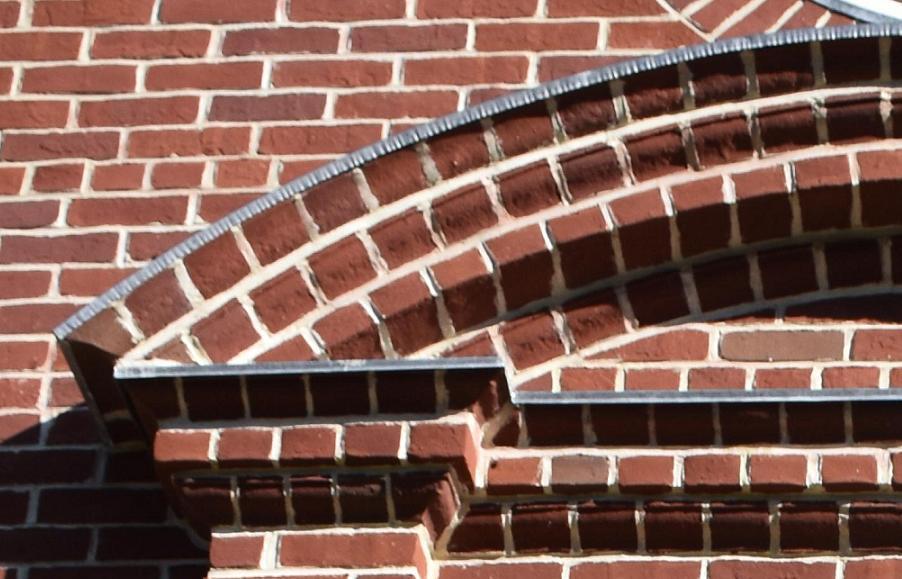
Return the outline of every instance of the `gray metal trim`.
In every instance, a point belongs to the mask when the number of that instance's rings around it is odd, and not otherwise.
[[[812,0],[817,4],[832,11],[843,14],[861,22],[870,23],[891,23],[900,21],[899,17],[882,10],[881,6],[872,2],[851,0]]]
[[[502,504],[510,505],[519,504],[541,504],[558,503],[565,501],[578,504],[586,499],[599,503],[647,502],[685,503],[697,504],[704,502],[764,502],[775,499],[774,493],[761,492],[705,493],[687,492],[679,487],[672,487],[671,491],[651,494],[647,493],[621,491],[617,493],[607,492],[528,495],[522,494],[472,496],[469,505]],[[782,492],[778,495],[780,502],[823,503],[869,502],[896,503],[902,502],[902,497],[896,490],[865,492],[833,492],[820,494],[808,492]],[[473,555],[469,553],[451,553],[447,560],[454,561],[472,559]],[[223,476],[236,476],[235,474],[219,473]],[[266,474],[274,472],[269,469]]]
[[[550,404],[558,405],[575,404],[615,404],[734,403],[856,401],[902,401],[902,389],[876,389],[853,388],[849,389],[814,390],[806,389],[777,389],[744,391],[730,390],[691,391],[571,392],[512,392],[512,403],[524,405],[533,404],[537,405]]]
[[[290,362],[247,364],[221,364],[198,366],[165,366],[146,364],[138,364],[118,366],[114,369],[114,378],[124,380],[135,379],[197,377],[308,374],[329,374],[340,373],[457,370],[488,369],[505,369],[497,357],[460,357],[456,358],[422,359],[414,360],[357,360]]]
[[[413,128],[361,149],[311,172],[248,204],[218,221],[162,254],[142,269],[119,283],[71,316],[52,332],[61,341],[111,304],[118,301],[177,261],[226,232],[231,228],[281,202],[330,179],[397,150],[479,120],[535,102],[640,72],[716,55],[797,43],[868,37],[902,36],[902,24],[877,24],[816,29],[799,29],[732,39],[696,45],[591,70],[498,98]]]
[[[407,360],[355,360],[238,364],[220,364],[204,366],[165,366],[149,364],[135,364],[119,366],[114,369],[114,378],[121,380],[172,378],[336,374],[342,373],[495,369],[503,371],[504,366],[498,357],[462,357],[450,358]],[[874,401],[902,400],[902,389],[859,389],[804,390],[798,389],[687,391],[567,392],[522,392],[512,389],[511,401],[518,405],[617,404],[729,403],[775,402]]]

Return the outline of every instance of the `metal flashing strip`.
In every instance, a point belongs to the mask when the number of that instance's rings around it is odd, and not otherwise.
[[[699,44],[590,70],[501,97],[412,128],[369,146],[360,149],[292,181],[235,211],[165,252],[140,270],[119,283],[74,314],[53,330],[54,335],[61,341],[111,304],[120,300],[180,259],[220,236],[232,228],[273,206],[335,177],[348,172],[380,157],[457,128],[532,103],[637,73],[698,59],[724,54],[797,43],[871,37],[902,36],[902,24],[879,24],[813,29],[797,29]]]
[[[871,23],[889,23],[902,21],[902,3],[895,0],[814,0],[815,3],[834,12],[840,13],[862,22]]]
[[[853,402],[868,401],[902,401],[902,389],[850,388],[823,390],[799,389],[737,390],[684,391],[574,392],[518,392],[515,388],[512,393],[512,402],[521,405],[615,404],[734,403],[824,402],[833,401]]]
[[[505,370],[501,360],[495,357],[461,357],[457,358],[405,360],[355,360],[237,364],[221,364],[202,366],[168,366],[149,364],[135,364],[116,367],[113,375],[117,380],[257,376],[398,372],[413,371],[482,370]],[[521,405],[624,404],[722,403],[771,402],[874,401],[902,400],[902,389],[851,388],[822,390],[795,389],[683,391],[644,391],[522,392],[514,388],[511,393],[511,402]]]
[[[461,357],[455,358],[406,360],[353,360],[241,364],[222,364],[199,366],[168,366],[144,364],[117,366],[114,371],[114,377],[121,380],[159,378],[244,376],[282,375],[331,374],[369,372],[391,372],[453,370],[504,369],[500,359],[493,357]]]

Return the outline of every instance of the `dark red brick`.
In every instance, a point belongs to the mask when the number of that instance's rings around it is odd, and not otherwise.
[[[556,185],[552,177],[549,166],[545,162],[541,162],[501,175],[498,179],[498,186],[502,202],[509,213],[516,217],[528,215],[556,204],[560,202]]]
[[[368,391],[368,384],[366,375],[357,373],[346,373],[333,375],[326,374],[312,376],[310,380],[310,388],[313,404],[312,413],[317,416],[334,416],[365,415],[370,413],[370,405]]]
[[[449,551],[456,552],[494,551],[499,552],[504,550],[504,543],[501,510],[499,505],[487,504],[473,504],[454,531],[448,545]]]
[[[515,548],[518,553],[534,553],[549,552],[553,553],[570,552],[570,531],[568,521],[568,509],[566,504],[535,504],[533,505],[517,505],[512,508],[511,529]]]
[[[573,199],[581,199],[597,195],[612,189],[621,188],[624,184],[623,171],[613,149],[606,145],[598,145],[561,156],[559,161],[567,184],[567,189]]]
[[[471,250],[456,257],[435,265],[431,269],[441,290],[447,310],[455,328],[458,332],[488,320],[498,314],[495,299],[495,286],[483,260],[477,251]]]
[[[427,227],[425,216],[419,210],[411,209],[397,216],[372,227],[369,232],[379,251],[380,255],[390,268],[394,268],[433,251],[435,247],[431,233]]]
[[[722,441],[726,444],[774,444],[780,442],[780,422],[779,409],[776,405],[768,404],[721,404],[720,409],[720,420]],[[743,371],[739,373],[742,380],[741,385],[744,386],[745,372]],[[691,387],[691,373],[690,375],[690,389]]]
[[[250,297],[254,304],[254,308],[261,320],[271,332],[277,332],[283,329],[316,307],[316,302],[299,272],[294,269],[290,269],[250,292]]]
[[[542,447],[553,446],[584,445],[584,436],[581,419],[582,409],[578,406],[573,405],[561,406],[543,406],[539,405],[526,407],[525,421],[527,432],[529,436],[530,445]]]
[[[330,298],[334,298],[355,288],[377,276],[364,245],[357,237],[349,236],[316,253],[310,257],[309,262],[311,268],[322,291]]]
[[[556,100],[557,110],[565,131],[569,137],[573,138],[604,130],[616,124],[616,115],[612,96],[608,84],[600,84],[560,96]]]
[[[680,275],[674,272],[655,275],[627,284],[627,293],[635,315],[640,324],[649,325],[670,320],[688,315],[689,311]]]
[[[880,77],[880,52],[877,38],[856,38],[854,39],[839,39],[828,42],[824,42],[820,44],[824,65],[824,72],[827,83],[834,84],[875,80]]]
[[[582,550],[597,551],[632,552],[637,549],[637,531],[635,519],[635,505],[631,503],[593,501],[580,504],[578,508],[579,516],[579,533]]]
[[[385,482],[383,476],[369,475],[339,475],[338,480],[338,489],[339,501],[342,511],[342,521],[349,523],[365,523],[388,522],[387,500]]]
[[[883,276],[880,246],[877,240],[858,240],[852,241],[830,243],[825,246],[824,251],[827,267],[827,278],[831,288],[854,286],[879,283]]]
[[[362,359],[376,357],[383,357],[378,331],[373,321],[360,305],[354,304],[337,310],[314,324],[313,329],[321,336],[332,359]]]
[[[726,247],[729,242],[731,234],[731,224],[730,207],[724,202],[723,179],[714,177],[673,186],[671,190],[671,197],[677,213],[676,220],[680,235],[680,246],[682,255],[686,257]]]
[[[610,208],[619,227],[618,232],[625,265],[629,269],[651,266],[671,260],[671,242],[670,221],[658,190],[654,189],[616,200],[611,203]]]
[[[838,507],[835,503],[815,502],[790,502],[781,505],[779,521],[780,531],[780,549],[785,552],[835,551],[839,546],[839,520]]]
[[[702,310],[709,311],[752,302],[753,298],[750,277],[750,267],[747,258],[743,256],[736,258],[729,258],[694,267],[693,272],[697,292]]]
[[[520,369],[540,364],[565,353],[563,344],[550,314],[542,312],[520,318],[504,325],[501,331],[510,356],[515,366]]]
[[[816,291],[818,287],[813,253],[809,246],[782,248],[758,253],[758,264],[761,275],[764,297],[770,299],[778,297],[791,296]]]
[[[294,202],[290,200],[281,203],[246,221],[242,225],[244,234],[261,264],[266,265],[290,253],[309,241],[309,235]]]
[[[691,503],[676,503],[650,502],[645,504],[645,521],[646,547],[650,552],[693,551],[698,551],[702,549],[702,514],[700,505]]]
[[[689,61],[687,64],[692,76],[692,82],[695,105],[701,107],[716,103],[737,101],[745,97],[748,91],[747,87],[748,83],[743,62],[738,54],[730,53]]]
[[[632,118],[637,119],[651,117],[678,111],[683,108],[683,97],[679,82],[678,68],[674,65],[667,67],[633,74],[625,78],[624,91]]]
[[[306,398],[304,391],[304,385],[300,377],[287,375],[281,376],[248,376],[245,381],[250,416],[257,418],[298,418],[307,416]]]
[[[758,113],[758,121],[762,143],[767,153],[775,153],[814,146],[818,144],[818,137],[814,114],[809,104],[801,105],[777,106],[763,108]]]
[[[306,524],[329,525],[333,524],[336,519],[333,503],[331,479],[316,475],[290,477],[291,501],[295,515],[295,522],[302,525]]]
[[[349,221],[367,213],[356,184],[350,174],[344,174],[334,178],[305,192],[302,197],[304,205],[316,224],[320,233],[325,233]]]
[[[494,132],[506,157],[510,158],[515,156],[551,143],[554,137],[551,120],[544,102],[539,102],[524,107],[520,107],[510,112],[497,115],[492,118]]]
[[[406,148],[391,153],[364,166],[363,171],[371,191],[383,206],[398,200],[416,191],[426,188],[427,184],[417,152],[411,148]]]
[[[183,381],[184,398],[187,406],[189,418],[196,421],[206,421],[218,419],[236,419],[244,416],[244,405],[241,398],[241,387],[238,378],[230,378],[220,379],[203,377]]]
[[[713,551],[730,552],[763,552],[769,550],[770,542],[769,513],[767,503],[712,503],[710,507],[711,513],[710,527],[711,531],[711,547]]]
[[[860,552],[875,552],[898,551],[902,546],[902,506],[896,503],[880,502],[867,503],[863,502],[853,502],[850,508],[848,525],[849,529],[850,545],[853,550]]]
[[[508,310],[515,310],[533,301],[548,297],[551,293],[551,284],[554,271],[551,254],[546,246],[544,238],[538,226],[529,226],[488,241],[487,246],[501,274],[501,285]]]
[[[874,152],[860,153],[857,157],[860,175],[860,189],[862,221],[865,226],[873,226],[894,225],[900,222],[900,211],[902,211],[902,202],[895,193],[902,182],[902,173],[899,169],[897,152],[875,151]]]
[[[779,166],[731,175],[735,185],[740,231],[743,242],[748,243],[790,236],[792,220],[792,213],[783,170]]]
[[[395,351],[403,356],[442,340],[442,332],[439,326],[437,307],[425,284],[417,274],[411,274],[378,290],[371,295],[374,304],[385,321]]]
[[[649,416],[647,407],[642,405],[618,405],[617,407],[611,406],[591,406],[591,417],[592,425],[596,439],[599,444],[620,445],[647,445],[649,441]]]
[[[238,281],[250,273],[250,269],[245,259],[238,248],[237,242],[232,234],[227,232],[199,248],[186,256],[183,261],[191,279],[197,289],[206,299],[231,287]]]
[[[489,156],[481,125],[474,123],[434,137],[427,142],[429,148],[430,156],[439,172],[446,179],[465,173],[469,170],[485,166],[489,163]]]
[[[258,341],[260,337],[257,333],[240,303],[236,300],[232,300],[212,313],[208,317],[194,325],[191,331],[212,361],[220,363],[226,362]]]
[[[664,175],[686,170],[688,163],[683,145],[681,132],[677,129],[663,129],[658,131],[637,135],[626,140],[626,145],[631,161],[633,173],[638,181],[651,180]]]
[[[706,121],[699,121],[692,124],[692,129],[696,151],[702,167],[711,167],[750,159],[754,151],[748,122],[743,114],[734,114]]]
[[[826,100],[826,110],[828,134],[830,143],[844,143],[880,139],[885,137],[885,130],[880,107],[880,94],[860,95],[852,97],[831,97]]]
[[[241,524],[250,527],[259,527],[282,526],[287,523],[287,515],[283,487],[282,477],[239,477],[238,484],[239,505],[241,512]]]
[[[568,288],[577,288],[616,274],[616,267],[611,236],[601,212],[596,209],[587,209],[577,213],[548,221],[548,227],[560,256],[562,274]]]
[[[446,242],[453,243],[463,240],[478,232],[496,225],[498,220],[488,193],[480,183],[454,191],[432,203],[432,214]]]
[[[714,429],[713,410],[710,405],[700,404],[685,404],[683,405],[672,405],[656,407],[654,416],[657,441],[659,445],[709,445],[714,443]]]
[[[790,442],[794,444],[831,444],[840,443],[845,440],[845,430],[842,404],[828,403],[813,406],[804,404],[795,403],[786,405],[787,430]]]
[[[759,90],[762,96],[789,93],[814,87],[814,74],[811,63],[812,59],[810,47],[807,43],[761,49],[755,52],[755,63],[758,80]]]

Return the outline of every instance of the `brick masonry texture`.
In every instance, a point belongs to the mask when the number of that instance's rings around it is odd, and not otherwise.
[[[292,382],[202,384],[181,392],[156,387],[140,411],[149,424],[181,416],[190,423],[251,416],[265,421],[356,414],[356,426],[225,431],[197,428],[187,438],[163,429],[157,439],[158,462],[175,470],[207,469],[212,456],[226,477],[185,480],[174,512],[156,472],[119,398],[97,396],[116,448],[107,446],[49,331],[69,314],[179,241],[263,193],[333,158],[422,121],[495,96],[592,67],[689,43],[782,28],[843,24],[849,21],[812,3],[525,0],[440,2],[432,0],[310,0],[210,3],[181,0],[12,0],[0,2],[0,561],[3,579],[128,577],[194,579],[236,567],[262,578],[276,565],[322,564],[323,546],[343,576],[426,577],[430,541],[447,529],[457,493],[472,503],[446,548],[458,558],[480,551],[506,552],[513,561],[472,567],[443,562],[431,577],[561,577],[560,561],[516,563],[515,557],[541,552],[535,537],[549,537],[550,553],[643,553],[641,560],[588,559],[566,563],[572,576],[778,577],[876,577],[902,574],[895,559],[839,561],[841,555],[898,551],[898,523],[890,493],[902,484],[894,413],[859,405],[814,414],[795,407],[740,409],[725,406],[640,418],[633,408],[613,417],[603,408],[580,408],[575,420],[528,409],[518,414],[495,389],[473,389],[471,376],[430,391],[409,380],[308,382],[301,398]],[[785,237],[779,216],[762,225],[760,214],[787,215],[786,230],[894,226],[895,153],[863,152],[857,142],[886,135],[880,111],[896,101],[842,97],[809,116],[810,107],[759,115],[746,138],[741,115],[724,124],[694,125],[696,154],[685,158],[678,132],[629,141],[633,175],[618,163],[624,151],[596,148],[538,169],[543,178],[510,190],[504,177],[405,213],[334,249],[348,260],[348,271],[307,270],[303,263],[241,300],[227,300],[193,330],[197,343],[169,341],[154,346],[158,356],[190,363],[200,350],[223,362],[267,336],[361,282],[473,237],[500,222],[594,194],[596,183],[615,184],[668,170],[647,151],[667,149],[665,164],[711,167],[817,143],[823,134],[849,148],[862,184],[853,190],[844,173],[812,179],[791,159],[775,167],[797,169],[799,191],[789,200],[776,189],[749,192],[738,172],[723,172],[736,197],[682,199],[674,188],[632,234],[665,240],[671,252],[641,251],[626,260],[644,266],[723,247],[729,242]],[[768,383],[822,388],[902,386],[892,366],[897,355],[894,304],[877,316],[865,306],[845,304],[840,319],[829,302],[806,307],[780,304],[774,316],[697,326],[669,338],[651,329],[636,339],[592,352],[591,376],[556,373],[553,388],[673,384],[673,388],[754,387]],[[456,268],[442,263],[370,297],[366,308],[343,310],[343,336],[319,344],[292,337],[258,355],[306,360],[326,351],[368,356],[409,353],[563,287],[575,288],[618,271],[617,248],[628,235],[617,210],[530,222],[531,233],[493,245]],[[84,330],[84,340],[126,348],[295,248],[386,202],[434,183],[437,174],[421,174],[416,151],[364,172],[370,190],[339,181],[223,239],[125,301],[133,321],[97,337]],[[780,298],[828,288],[859,288],[901,278],[896,239],[864,240],[752,252],[724,268],[735,280],[729,292],[706,291],[704,263],[694,270],[693,312],[735,307],[742,296]],[[542,109],[495,122],[496,149],[486,149],[479,127],[428,143],[435,172],[446,180],[568,135],[588,135],[618,122],[614,109],[578,98],[560,103],[554,125]],[[187,528],[199,515],[178,505],[200,506],[209,524],[235,525],[234,509],[250,529],[287,524],[330,526],[342,512],[345,526],[412,520],[426,527],[429,540],[402,530],[306,538],[256,532],[223,546]],[[592,343],[626,330],[621,313],[594,296],[527,326],[543,335],[536,361],[572,352],[556,334],[565,314],[575,343]],[[693,72],[696,105],[744,97],[725,64]],[[692,504],[588,501],[584,497],[643,491],[681,496],[697,490],[744,503],[735,510],[695,496]],[[658,115],[659,101],[683,97],[665,78],[625,87],[634,117]],[[762,94],[814,86],[813,75],[759,68]],[[417,473],[354,479],[375,464],[381,469],[439,463],[452,469],[454,484]],[[467,423],[370,421],[374,413],[464,413]],[[764,377],[773,341],[730,349],[744,332],[760,340],[780,330],[779,375]],[[743,552],[825,556],[811,564],[730,557]],[[329,476],[255,476],[276,462],[290,469],[324,468]],[[797,492],[801,499],[764,508],[748,494]],[[872,55],[880,48],[866,42],[827,56]],[[675,551],[694,555],[687,561],[649,561],[645,555]],[[825,81],[845,83],[842,65],[827,67]],[[579,261],[589,251],[611,256],[602,264]],[[719,224],[711,233],[687,234],[701,222]],[[829,502],[832,491],[854,495],[854,501]],[[588,127],[580,107],[600,108]],[[471,438],[482,423],[495,440]],[[553,239],[558,253],[545,252],[543,239]],[[431,331],[404,341],[412,327]],[[832,212],[812,209],[823,197]],[[632,456],[637,445],[655,454]],[[527,274],[529,287],[511,280]]]

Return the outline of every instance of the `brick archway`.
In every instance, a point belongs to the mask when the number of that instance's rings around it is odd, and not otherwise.
[[[115,443],[153,440],[157,468],[177,508],[203,533],[215,529],[214,567],[400,567],[427,576],[441,559],[476,552],[577,554],[594,549],[643,554],[670,551],[704,557],[714,552],[801,553],[772,531],[769,516],[803,525],[808,512],[819,521],[845,508],[842,547],[828,539],[810,550],[845,553],[896,550],[879,525],[899,525],[887,450],[851,458],[813,451],[786,452],[788,480],[764,473],[772,453],[704,451],[705,445],[729,442],[716,399],[675,410],[664,404],[651,416],[564,396],[640,392],[705,390],[822,392],[836,386],[841,397],[894,396],[896,283],[902,274],[899,148],[902,112],[897,88],[902,52],[893,28],[864,27],[765,36],[713,44],[589,72],[459,113],[359,151],[248,205],[168,252],[80,312],[56,331],[71,364]],[[632,482],[619,454],[586,450],[616,431],[609,444],[643,444],[629,428],[655,432],[644,444],[661,443],[699,416],[714,425],[673,443],[699,445],[698,452],[666,452],[636,470]],[[842,438],[890,443],[900,437],[889,411],[847,401],[840,411]],[[796,327],[786,319],[838,308],[859,324],[844,300],[879,297],[890,317],[865,320],[876,328]],[[778,417],[777,436],[752,435],[753,444],[805,444],[786,432],[836,417],[836,405],[789,413],[775,394],[764,414]],[[641,520],[633,543],[592,545],[580,525],[628,525]],[[341,366],[328,361],[435,359],[435,367]],[[318,529],[340,523],[403,527],[382,537]],[[336,561],[316,561],[304,540],[335,552]],[[711,521],[753,536],[732,544]],[[792,500],[753,497],[760,489],[791,490]],[[828,506],[811,511],[807,494],[827,493]],[[268,363],[289,363],[279,379],[266,379]],[[865,492],[844,507],[830,492]],[[775,353],[792,356],[786,368],[772,367]],[[557,459],[540,448],[569,448]],[[372,561],[352,553],[374,547]]]

